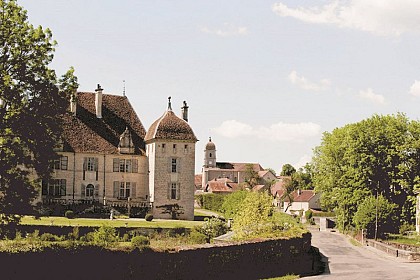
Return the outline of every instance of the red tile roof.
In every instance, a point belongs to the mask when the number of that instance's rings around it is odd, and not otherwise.
[[[296,202],[308,202],[315,196],[315,192],[312,190],[296,190],[292,193],[293,201]]]
[[[77,95],[77,112],[75,117],[72,113],[67,113],[62,117],[63,123],[63,131],[64,151],[90,153],[118,154],[119,136],[125,131],[126,127],[130,130],[135,148],[135,154],[144,154],[144,142],[145,130],[140,120],[126,97],[106,94],[103,94],[102,101],[102,118],[96,118],[95,99],[95,93],[87,92],[79,92]]]
[[[264,171],[260,164],[256,163],[240,163],[222,162],[217,162],[216,165],[217,168],[230,170],[231,171],[246,171],[248,165],[251,165],[254,171],[258,172],[260,171]]]
[[[195,185],[196,189],[200,189],[202,186],[202,174],[196,174],[195,177]]]

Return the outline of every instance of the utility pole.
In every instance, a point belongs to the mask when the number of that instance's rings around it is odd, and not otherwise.
[[[376,207],[375,220],[375,240],[377,239],[378,223],[378,198],[379,184],[379,180],[377,183],[376,203]]]

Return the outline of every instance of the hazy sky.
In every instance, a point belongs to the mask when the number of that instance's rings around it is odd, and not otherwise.
[[[17,2],[27,9],[30,23],[50,28],[58,45],[52,66],[60,76],[71,66],[75,67],[81,91],[93,91],[99,82],[106,93],[123,94],[123,79],[126,83],[126,94],[146,129],[166,111],[168,95],[172,97],[174,111],[179,114],[184,99],[190,106],[189,121],[198,138],[196,170],[201,170],[204,148],[210,135],[216,144],[218,161],[244,162],[258,162],[265,168],[273,168],[278,172],[286,162],[298,167],[311,159],[313,147],[319,145],[323,132],[378,114],[406,113],[412,119],[420,119],[420,0],[350,0],[346,1],[286,0],[281,1],[255,0],[162,1],[138,0],[21,0]]]

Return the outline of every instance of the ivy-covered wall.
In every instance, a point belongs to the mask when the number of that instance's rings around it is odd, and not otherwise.
[[[132,252],[111,251],[95,247],[81,247],[74,249],[47,249],[42,252],[21,253],[15,254],[0,253],[1,273],[1,279],[158,279],[258,279],[293,274],[305,275],[316,274],[319,270],[319,260],[310,244],[311,235],[307,233],[301,238],[295,238],[287,240],[274,240],[236,244],[229,244],[206,246],[191,248],[170,252],[140,251],[136,250]]]

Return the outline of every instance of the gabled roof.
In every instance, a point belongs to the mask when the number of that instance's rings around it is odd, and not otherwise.
[[[197,140],[192,129],[188,123],[184,120],[176,116],[174,112],[168,109],[163,115],[152,124],[147,133],[145,137],[145,141],[149,141],[153,139],[178,140],[188,141],[192,141],[196,142]]]
[[[296,190],[292,193],[293,201],[294,202],[308,202],[315,196],[315,192],[312,190]]]
[[[229,179],[227,178],[218,178],[220,179],[215,179],[207,182],[205,189],[206,193],[207,192],[230,193],[241,189],[239,185],[240,184],[235,183]]]
[[[284,181],[278,181],[273,185],[272,185],[270,190],[272,195],[275,196],[282,196],[285,190],[285,186],[286,182]]]
[[[118,154],[118,147],[120,135],[124,132],[127,127],[131,133],[133,143],[135,147],[134,154],[144,154],[144,142],[145,130],[141,122],[127,98],[128,97],[106,94],[102,94],[102,118],[96,118],[95,99],[95,93],[87,92],[79,92],[77,95],[77,103],[76,116],[69,112],[62,117],[63,125],[63,133],[62,137],[64,142],[63,151],[85,153],[93,153]]]
[[[225,169],[231,171],[246,171],[248,165],[251,165],[254,171],[258,172],[260,171],[264,171],[260,164],[256,163],[241,163],[221,162],[216,162],[216,167],[220,169]]]

